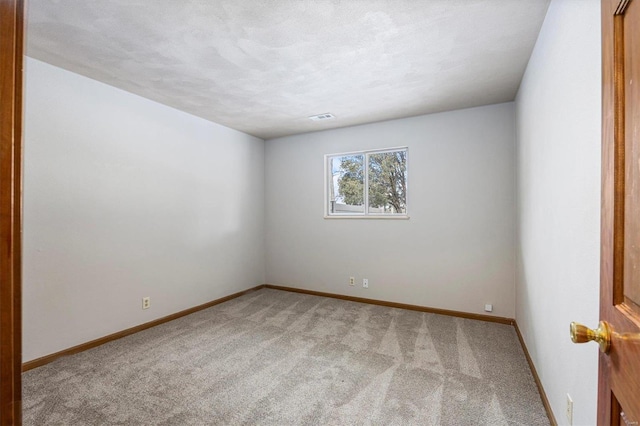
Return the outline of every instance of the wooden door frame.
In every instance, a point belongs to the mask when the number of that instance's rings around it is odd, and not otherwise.
[[[21,371],[22,358],[21,337],[21,246],[22,224],[22,160],[23,80],[25,7],[24,0],[0,0],[0,384],[0,425],[20,425],[22,412]]]

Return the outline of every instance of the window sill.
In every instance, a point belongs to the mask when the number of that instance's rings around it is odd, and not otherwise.
[[[324,215],[324,219],[363,219],[368,220],[366,219],[381,220],[407,220],[411,217],[407,215]]]

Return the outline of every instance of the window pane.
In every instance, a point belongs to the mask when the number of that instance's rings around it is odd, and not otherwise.
[[[369,213],[374,214],[395,213],[406,214],[406,185],[407,179],[406,156],[406,150],[382,153],[373,153],[369,155],[368,175],[369,181],[368,195],[369,197]]]
[[[364,213],[364,155],[350,155],[334,157],[330,157],[330,165],[331,175],[329,201],[329,213],[332,214]]]

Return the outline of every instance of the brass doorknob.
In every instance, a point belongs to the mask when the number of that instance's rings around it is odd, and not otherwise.
[[[610,349],[611,339],[611,329],[607,322],[603,321],[599,321],[599,326],[595,331],[581,324],[574,322],[570,323],[570,330],[571,340],[575,343],[585,343],[591,341],[595,341],[600,345],[600,350],[604,353],[608,353]]]

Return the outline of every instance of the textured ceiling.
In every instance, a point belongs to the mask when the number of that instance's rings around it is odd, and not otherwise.
[[[305,132],[508,101],[513,101],[548,6],[549,0],[182,0],[29,0],[27,55],[263,139]],[[337,117],[332,120],[313,122],[307,116],[329,112]]]

